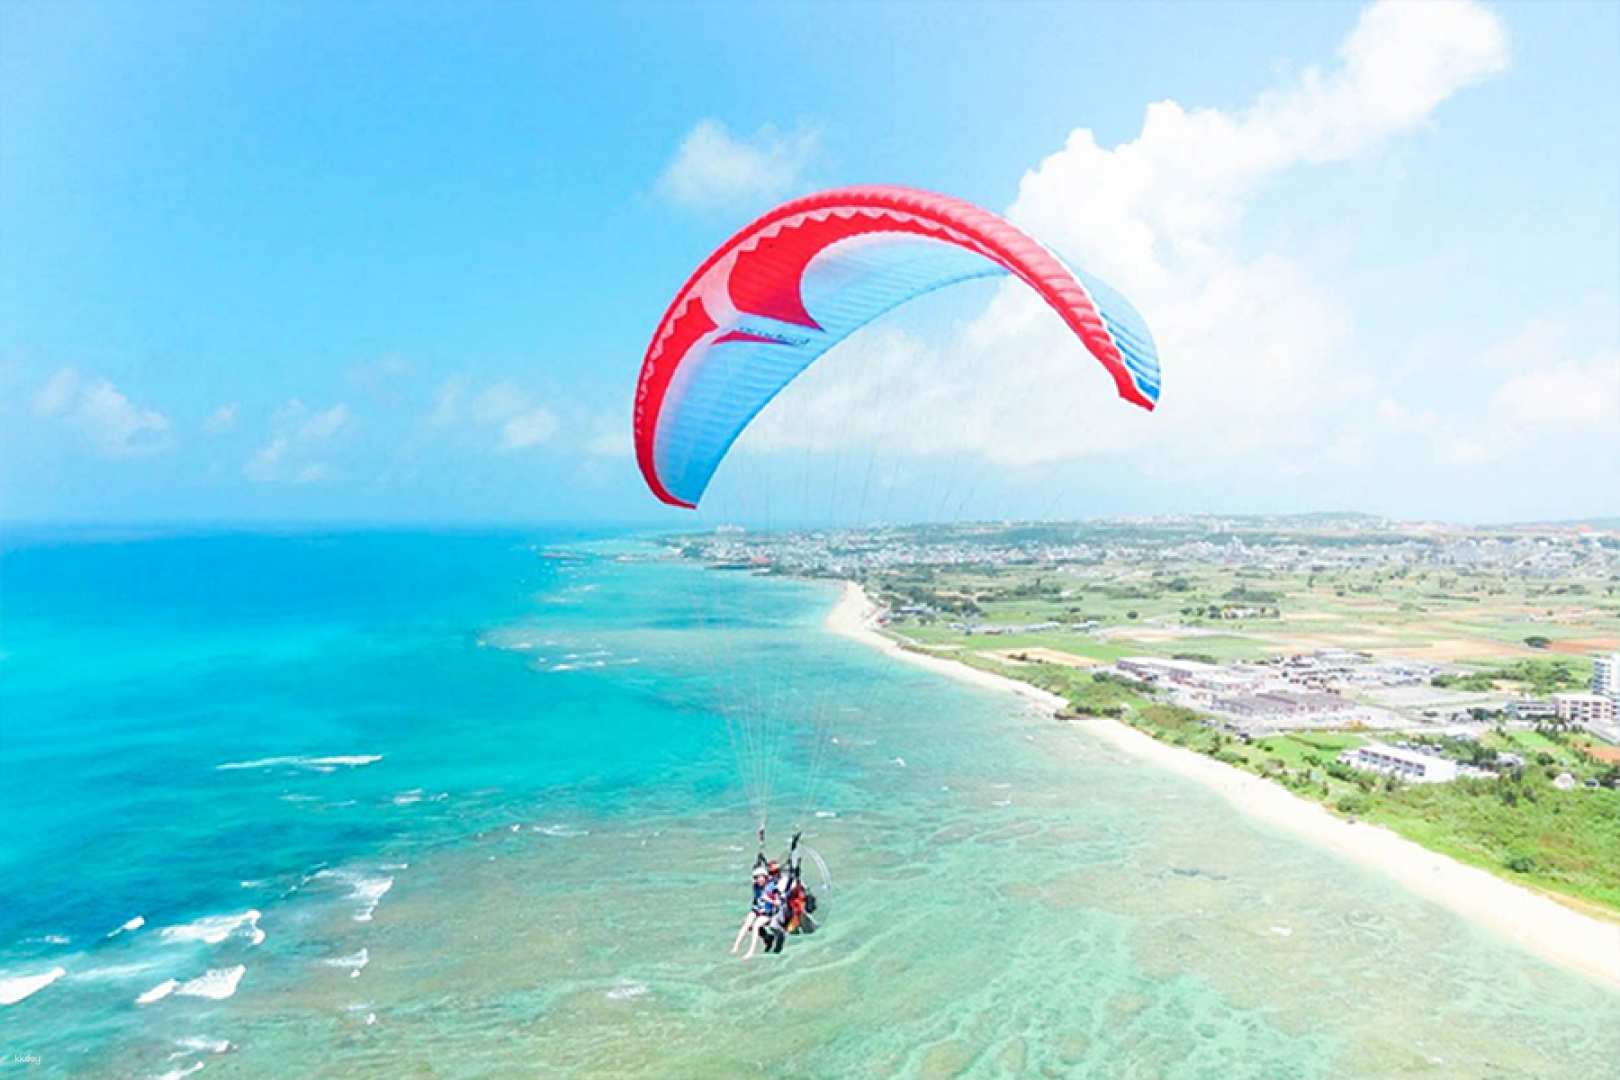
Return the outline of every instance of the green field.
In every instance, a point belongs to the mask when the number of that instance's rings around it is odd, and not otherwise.
[[[1528,684],[1522,689],[1544,691],[1582,686],[1590,675],[1589,653],[1620,647],[1620,591],[1615,580],[1597,577],[1554,584],[1497,573],[1410,571],[1263,572],[1210,565],[1165,569],[1124,562],[1075,567],[977,566],[890,571],[867,576],[865,584],[892,609],[921,602],[934,609],[929,615],[896,616],[892,628],[923,645],[990,652],[1020,647],[1053,649],[1105,662],[1129,655],[1196,655],[1218,661],[1246,660],[1333,647],[1422,660],[1491,673],[1526,660],[1559,661],[1569,674],[1556,685]],[[1008,634],[1000,630],[1056,622],[1060,628]]]

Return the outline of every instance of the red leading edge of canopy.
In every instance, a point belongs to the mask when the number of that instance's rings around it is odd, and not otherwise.
[[[663,316],[647,350],[637,385],[633,424],[637,463],[652,493],[665,503],[690,509],[696,505],[671,494],[658,477],[654,454],[657,426],[671,378],[693,346],[718,326],[692,290],[708,271],[734,251],[739,253],[726,285],[736,310],[818,330],[819,326],[803,305],[800,289],[802,274],[817,254],[841,240],[873,232],[918,234],[961,246],[989,258],[1037,291],[1112,375],[1121,398],[1152,411],[1155,403],[1138,389],[1094,305],[1072,273],[1044,247],[998,215],[952,197],[896,186],[859,186],[821,192],[785,203],[745,227],[708,257],[688,279]],[[759,340],[745,331],[731,331],[719,340]],[[769,236],[761,235],[786,222],[785,226]]]

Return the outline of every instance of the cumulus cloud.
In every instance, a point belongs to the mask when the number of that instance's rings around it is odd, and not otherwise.
[[[553,438],[559,427],[556,416],[551,410],[535,401],[529,392],[511,380],[499,380],[476,391],[465,377],[455,375],[440,384],[427,420],[429,429],[444,431],[463,425],[493,434],[493,449],[504,453],[530,449],[545,444]]]
[[[68,409],[78,392],[80,379],[76,370],[70,367],[64,367],[52,375],[38,390],[33,399],[33,408],[36,414],[43,417],[56,417]]]
[[[330,464],[322,458],[330,442],[350,421],[351,415],[346,405],[339,403],[324,410],[314,411],[297,399],[292,399],[277,409],[271,420],[271,438],[249,458],[243,468],[244,476],[251,482],[305,484],[319,481],[331,474]]]
[[[1611,350],[1582,360],[1570,359],[1566,351],[1572,336],[1558,323],[1535,319],[1522,330],[1484,350],[1465,365],[1466,370],[1497,371],[1499,380],[1484,402],[1467,402],[1440,408],[1408,405],[1387,397],[1379,401],[1376,412],[1378,423],[1388,431],[1405,437],[1409,445],[1426,448],[1432,461],[1445,466],[1469,466],[1497,462],[1524,452],[1541,440],[1595,435],[1610,440],[1620,435],[1620,350]]]
[[[1620,350],[1582,362],[1564,362],[1540,369],[1522,372],[1506,380],[1493,394],[1490,403],[1490,412],[1503,423],[1519,429],[1551,427],[1564,430],[1581,429],[1612,433],[1620,429]]]
[[[403,396],[415,372],[415,366],[404,357],[394,354],[387,354],[368,361],[351,365],[346,372],[347,380],[366,396],[388,404],[398,402]]]
[[[557,429],[556,418],[545,408],[532,408],[514,415],[501,423],[499,448],[505,451],[520,450],[540,445],[550,439]]]
[[[233,429],[236,423],[238,412],[238,407],[236,403],[229,403],[218,407],[209,414],[203,421],[202,428],[205,434],[212,436],[224,434]]]
[[[468,381],[461,375],[445,379],[436,390],[434,396],[434,402],[427,421],[429,427],[435,429],[444,429],[453,426],[460,419],[462,403]]]
[[[810,129],[783,133],[768,124],[745,139],[732,134],[724,124],[711,118],[699,121],[683,139],[674,156],[657,181],[658,193],[675,205],[690,209],[712,209],[737,203],[776,199],[797,185],[819,147],[819,135]]]
[[[790,392],[801,419],[807,407],[841,419],[828,428],[809,421],[767,424],[753,446],[831,446],[854,414],[893,428],[896,402],[931,404],[948,424],[908,424],[904,450],[967,454],[1016,464],[1056,461],[1154,446],[1144,468],[1213,468],[1222,458],[1260,454],[1294,462],[1330,449],[1339,461],[1362,453],[1356,432],[1342,430],[1348,402],[1371,412],[1383,374],[1380,357],[1357,348],[1354,313],[1338,290],[1288,250],[1250,251],[1237,241],[1259,195],[1290,169],[1352,160],[1425,123],[1448,96],[1503,69],[1509,57],[1504,29],[1491,12],[1465,0],[1376,4],[1365,8],[1331,66],[1311,69],[1232,112],[1162,101],[1149,106],[1136,138],[1105,148],[1090,129],[1075,128],[1062,147],[1025,174],[1007,216],[1131,297],[1151,324],[1165,365],[1165,395],[1154,416],[1113,401],[1111,381],[1077,357],[1071,334],[1028,289],[1009,282],[947,345],[928,345],[907,334],[869,331],[859,348],[882,355],[911,353],[911,363],[841,364],[838,387],[811,370]],[[856,423],[851,438],[870,438]]]
[[[65,367],[53,374],[35,393],[32,404],[36,416],[58,421],[84,439],[96,453],[109,458],[123,458],[150,455],[168,449],[173,443],[170,421],[163,413],[136,404],[105,377],[85,381],[72,367]]]
[[[597,415],[589,426],[591,433],[582,446],[586,454],[594,458],[629,461],[633,459],[632,438],[628,419],[620,416]]]

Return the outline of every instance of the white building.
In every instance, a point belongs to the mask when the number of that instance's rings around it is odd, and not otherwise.
[[[1354,768],[1385,774],[1393,774],[1411,782],[1420,783],[1448,782],[1456,779],[1459,774],[1458,762],[1412,750],[1374,743],[1341,753],[1338,760]]]
[[[1221,670],[1218,666],[1200,662],[1148,657],[1126,657],[1116,661],[1116,668],[1122,673],[1130,677],[1161,683],[1166,682],[1188,685],[1194,684],[1204,678],[1219,674]]]
[[[1612,700],[1620,699],[1620,651],[1603,656],[1593,657],[1593,670],[1590,688],[1592,694],[1606,696]]]
[[[1536,720],[1557,718],[1558,710],[1555,702],[1529,699],[1511,701],[1504,709],[1509,716],[1519,720]]]
[[[1553,700],[1557,709],[1557,716],[1560,721],[1585,725],[1614,722],[1616,715],[1616,703],[1614,698],[1598,694],[1563,693],[1554,695]]]

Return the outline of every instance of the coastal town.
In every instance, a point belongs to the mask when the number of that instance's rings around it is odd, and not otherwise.
[[[732,528],[671,540],[674,552],[719,570],[854,581],[874,599],[878,626],[904,649],[1019,680],[1062,696],[1072,717],[1113,719],[1278,783],[1345,816],[1370,818],[1456,857],[1584,904],[1620,910],[1620,527],[1585,525],[1474,527],[1394,522],[1353,514],[1282,518],[1173,518],[1065,523],[964,524],[758,533]],[[1525,827],[1532,816],[1546,828],[1537,835]]]

